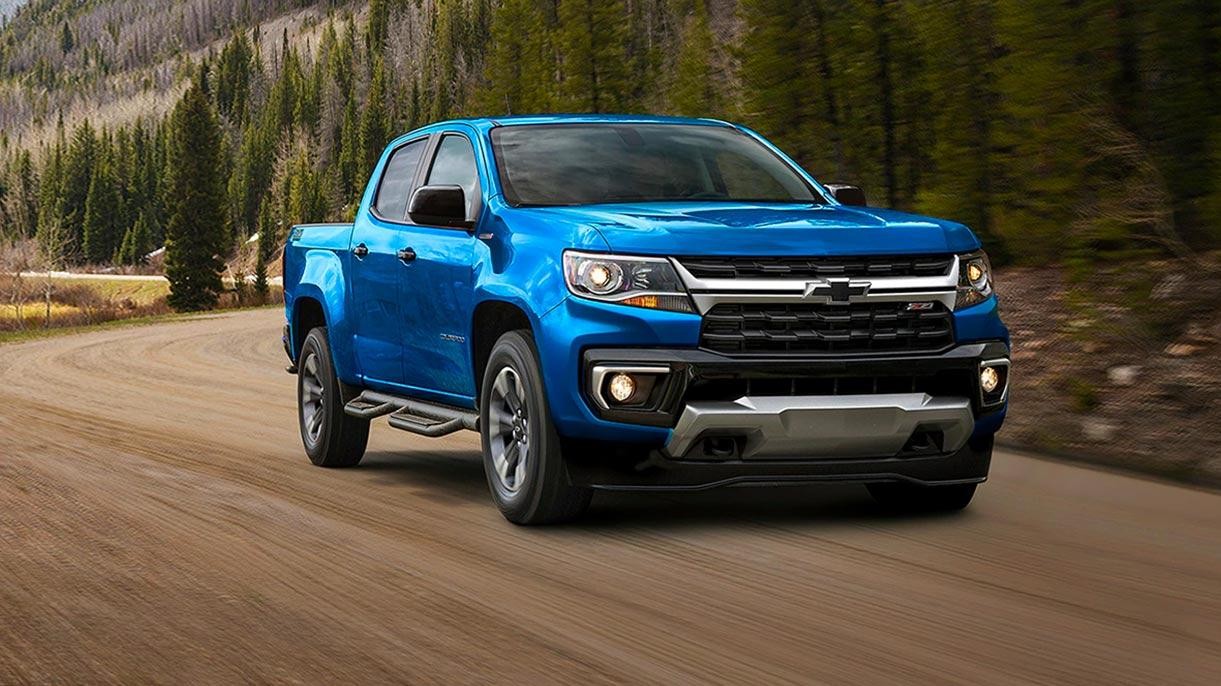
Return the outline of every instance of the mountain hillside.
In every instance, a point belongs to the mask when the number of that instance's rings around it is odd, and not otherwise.
[[[4,20],[15,12],[27,0],[0,0],[0,20]]]
[[[917,4],[887,0],[52,0],[29,0],[0,30],[0,119],[4,234],[36,235],[45,218],[66,217],[73,261],[84,259],[84,197],[94,179],[94,142],[102,157],[128,155],[137,138],[158,150],[167,114],[193,80],[208,92],[221,122],[232,240],[256,234],[259,204],[272,201],[276,222],[346,216],[381,147],[398,131],[451,116],[550,111],[646,111],[740,120],[773,139],[818,177],[864,185],[873,203],[959,219],[981,234],[995,260],[1040,263],[1065,259],[1080,266],[1115,257],[1189,253],[1221,242],[1221,49],[1221,5],[1193,0],[1084,0],[931,0]],[[119,196],[146,194],[152,239],[159,239],[160,189],[123,187]],[[47,195],[61,173],[72,186],[66,198]],[[103,188],[135,164],[129,160],[101,178]],[[94,254],[119,251],[120,235]],[[132,230],[137,212],[122,217]]]
[[[218,51],[238,27],[258,26],[268,48],[285,36],[294,41],[317,41],[316,29],[328,12],[349,7],[357,11],[362,3],[333,0],[174,0],[106,0],[84,3],[73,0],[32,0],[13,16],[0,34],[0,126],[10,137],[27,146],[45,141],[62,116],[70,127],[85,117],[100,125],[125,125],[140,117],[164,115],[181,92],[186,74],[209,50]]]

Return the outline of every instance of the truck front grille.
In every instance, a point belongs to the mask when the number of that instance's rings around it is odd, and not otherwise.
[[[800,304],[717,304],[704,317],[700,345],[709,350],[726,354],[845,354],[940,351],[953,344],[951,313],[940,302],[934,302],[929,310],[908,310],[908,302],[880,302],[843,305]]]
[[[840,277],[921,277],[944,276],[950,273],[955,255],[909,255],[899,256],[781,258],[702,257],[680,258],[679,262],[698,279],[764,279]]]

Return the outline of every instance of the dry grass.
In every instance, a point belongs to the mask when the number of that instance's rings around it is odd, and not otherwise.
[[[52,279],[49,305],[46,296],[46,280],[25,278],[19,303],[11,300],[13,276],[0,276],[0,292],[10,294],[10,300],[0,307],[0,331],[11,331],[38,328],[55,328],[90,325],[114,320],[165,314],[171,311],[166,302],[169,284],[159,281],[102,280],[88,279]]]
[[[169,288],[168,282],[155,280],[53,278],[49,309],[46,301],[45,280],[26,278],[23,287],[20,307],[10,299],[0,303],[0,333],[52,329],[85,327],[120,320],[155,317],[172,314],[172,310],[167,303]],[[248,286],[240,290],[229,290],[222,294],[217,309],[229,309],[262,305]],[[11,294],[13,276],[0,276],[0,293]],[[282,302],[282,291],[274,288],[266,304]]]

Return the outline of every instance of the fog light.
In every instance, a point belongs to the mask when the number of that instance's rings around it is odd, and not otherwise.
[[[998,387],[1000,383],[1000,376],[996,368],[989,366],[981,369],[980,379],[982,390],[987,394],[994,392]]]
[[[617,373],[611,377],[608,387],[609,393],[612,399],[619,403],[623,403],[630,399],[636,392],[636,382],[629,374]]]

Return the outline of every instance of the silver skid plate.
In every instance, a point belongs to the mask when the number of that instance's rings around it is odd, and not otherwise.
[[[924,393],[872,395],[743,397],[735,401],[708,401],[687,403],[666,446],[666,453],[680,459],[701,439],[710,436],[744,436],[746,441],[742,459],[788,458],[793,459],[814,459],[892,456],[900,452],[916,430],[943,432],[945,452],[958,451],[972,434],[974,419],[968,398],[934,397]]]

